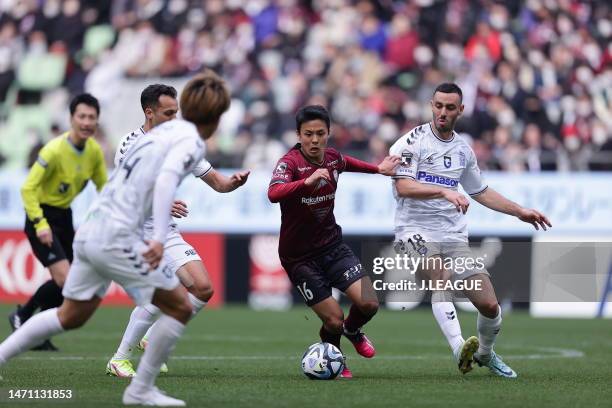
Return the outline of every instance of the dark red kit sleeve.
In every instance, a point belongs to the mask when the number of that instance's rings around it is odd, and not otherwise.
[[[378,173],[378,166],[360,160],[349,156],[343,156],[346,164],[345,171],[349,172],[372,173]]]

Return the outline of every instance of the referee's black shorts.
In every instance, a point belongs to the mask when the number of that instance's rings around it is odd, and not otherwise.
[[[53,243],[51,247],[42,244],[38,239],[34,224],[26,217],[25,227],[24,229],[32,248],[34,254],[41,263],[46,267],[66,258],[71,264],[73,260],[73,244],[75,233],[73,223],[72,212],[70,208],[66,209],[59,208],[46,205],[41,205],[44,216],[50,225],[53,237]]]

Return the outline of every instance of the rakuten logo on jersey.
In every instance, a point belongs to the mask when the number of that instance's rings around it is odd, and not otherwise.
[[[455,187],[459,184],[458,180],[436,175],[431,175],[424,171],[419,171],[417,174],[417,180],[422,181],[428,183],[437,184],[451,187]]]
[[[309,197],[302,197],[301,202],[303,203],[301,204],[311,205],[315,205],[329,200],[333,200],[335,197],[335,193],[325,195],[321,196]]]
[[[28,298],[43,283],[50,278],[49,273],[32,254],[31,247],[27,239],[23,233],[2,231],[0,234],[0,300],[5,301],[11,301]]]

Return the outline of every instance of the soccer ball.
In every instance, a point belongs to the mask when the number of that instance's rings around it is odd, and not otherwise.
[[[329,343],[323,342],[310,345],[303,356],[301,365],[304,374],[311,379],[324,380],[330,380],[335,378],[343,371],[345,364],[345,358],[340,350],[335,346]]]

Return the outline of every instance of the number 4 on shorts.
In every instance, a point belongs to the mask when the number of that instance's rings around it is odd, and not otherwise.
[[[306,284],[306,282],[305,282],[301,285],[303,286],[297,285],[296,287],[297,289],[305,300],[307,301],[312,300],[314,296],[311,290],[307,289]]]

